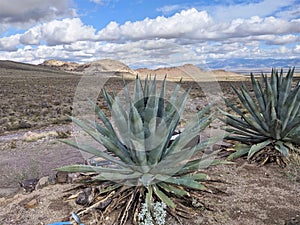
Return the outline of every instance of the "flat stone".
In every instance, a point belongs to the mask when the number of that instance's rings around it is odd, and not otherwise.
[[[25,208],[29,209],[30,208],[35,208],[38,204],[38,200],[37,199],[33,199],[31,200],[25,204]]]
[[[233,144],[231,143],[226,142],[222,141],[215,143],[212,148],[212,150],[217,151],[215,150],[220,150],[225,148],[229,148],[233,147]]]
[[[80,173],[69,173],[68,176],[68,183],[72,183],[79,179],[80,177]]]
[[[24,129],[25,128],[31,128],[32,126],[30,122],[23,120],[22,119],[19,123],[19,127]]]
[[[49,182],[49,177],[47,176],[40,178],[35,188],[35,190],[41,189],[47,186],[48,186]]]
[[[68,183],[68,172],[64,172],[58,171],[56,174],[56,182],[61,184],[66,183]]]

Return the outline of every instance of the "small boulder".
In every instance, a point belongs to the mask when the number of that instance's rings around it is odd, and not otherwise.
[[[9,145],[11,149],[15,149],[17,146],[16,140],[12,140],[9,144]]]
[[[56,174],[56,182],[60,184],[67,183],[68,183],[68,177],[69,179],[68,172],[66,172],[58,171]]]
[[[49,177],[47,176],[40,178],[35,188],[35,190],[41,189],[47,186],[48,186],[49,182]]]
[[[38,204],[38,200],[35,198],[31,200],[24,205],[24,207],[28,209],[33,208],[35,208]]]
[[[68,183],[70,183],[77,182],[75,181],[80,179],[80,173],[69,173],[68,176]]]
[[[92,193],[92,189],[90,188],[86,188],[81,192],[80,192],[76,200],[76,204],[81,205],[87,205],[91,202],[88,201],[90,200],[89,197]]]
[[[25,120],[21,120],[19,123],[19,128],[24,129],[33,127],[31,126],[33,125],[29,122]]]
[[[20,186],[26,191],[24,192],[33,192],[31,191],[35,190],[35,188],[38,182],[38,179],[36,178],[32,179],[22,180],[24,181],[20,182]]]

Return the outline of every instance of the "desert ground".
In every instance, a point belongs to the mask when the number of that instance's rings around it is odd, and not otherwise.
[[[76,114],[74,100],[82,77],[81,73],[73,73],[41,66],[35,67],[4,62],[0,66],[0,95],[1,99],[0,124],[0,225],[20,225],[47,224],[60,221],[67,221],[73,211],[77,211],[80,207],[74,200],[67,200],[66,195],[79,185],[70,178],[64,182],[58,182],[56,173],[53,169],[66,165],[77,163],[84,163],[85,159],[79,151],[60,142],[59,139],[71,139],[76,136],[77,132],[67,115]],[[207,168],[205,172],[214,180],[209,185],[211,192],[203,192],[203,201],[206,207],[196,210],[196,215],[189,220],[182,220],[182,224],[233,225],[293,225],[300,224],[300,163],[282,168],[273,163],[263,166],[259,166],[255,163],[249,163],[246,159],[240,158],[231,165],[221,165]],[[234,79],[234,75],[227,76],[221,71],[215,73],[223,77],[218,80],[206,80],[193,81],[183,78],[182,90],[191,87],[190,97],[180,126],[184,127],[186,121],[202,108],[216,96],[222,96],[237,102],[230,85],[239,87],[243,76],[239,76]],[[104,87],[110,92],[117,92],[122,89],[122,80],[117,72],[115,77],[105,78]],[[21,184],[30,179],[40,179],[46,177],[49,183],[26,193]],[[225,159],[232,148],[232,143],[221,141],[214,145],[213,149],[219,152],[217,157]],[[223,125],[221,121],[216,120],[203,135],[204,138],[220,130]],[[96,98],[99,106],[107,112],[107,107],[100,92]],[[83,217],[81,221],[85,224],[96,224],[95,219],[89,217]],[[101,218],[97,224],[109,224],[114,215],[109,218]],[[167,224],[180,224],[171,218],[167,218]],[[126,79],[129,84],[135,76],[130,78],[127,73]],[[247,76],[243,82],[250,87]],[[170,85],[179,80],[173,78]]]

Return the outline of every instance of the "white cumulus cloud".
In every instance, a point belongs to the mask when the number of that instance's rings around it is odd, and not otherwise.
[[[85,26],[79,18],[75,18],[71,19],[68,18],[61,21],[57,20],[52,21],[41,26],[41,30],[42,38],[50,45],[56,45],[64,43],[70,43],[82,40],[93,40],[95,37],[95,29],[91,26]]]
[[[286,20],[269,16],[271,17],[262,18],[258,16],[254,16],[247,19],[235,19],[229,22],[218,22],[205,11],[199,11],[194,8],[188,10],[184,10],[170,17],[160,16],[154,19],[147,18],[141,21],[132,22],[127,20],[122,26],[113,21],[103,29],[98,32],[98,39],[107,41],[118,40],[122,41],[127,40],[135,40],[158,39],[162,38],[169,39],[177,39],[178,42],[185,43],[189,43],[197,41],[220,41],[231,38],[245,38],[250,36],[267,35],[272,35],[274,34],[283,35],[291,33],[300,33],[300,19]],[[292,40],[290,36],[290,41]]]
[[[112,21],[101,30],[97,30],[92,26],[85,24],[78,18],[68,18],[40,23],[21,34],[0,38],[0,45],[1,57],[27,62],[40,62],[46,59],[54,58],[69,61],[85,62],[103,58],[110,58],[122,61],[132,66],[137,65],[143,66],[156,65],[176,65],[184,63],[192,63],[197,64],[209,59],[254,58],[258,58],[287,57],[298,58],[300,50],[299,45],[300,19],[269,16],[265,17],[259,16],[244,17],[221,21],[217,20],[212,13],[191,8],[192,9],[183,10],[171,16],[160,16],[151,19],[147,18],[137,21],[127,21],[122,24]],[[270,1],[264,0],[264,5]]]
[[[20,42],[25,45],[36,45],[40,44],[40,43],[42,39],[41,26],[40,27],[39,25],[32,28],[27,31],[22,35],[20,37]]]
[[[112,23],[98,33],[101,40],[110,40],[109,38],[110,36],[119,37],[126,39],[139,40],[143,39],[164,38],[172,38],[189,37],[198,31],[195,29],[200,29],[204,31],[214,25],[212,19],[207,12],[203,11],[200,12],[193,8],[188,10],[184,10],[170,17],[160,16],[154,19],[147,18],[141,21],[132,22],[128,21],[122,25],[119,25],[115,23]],[[113,35],[107,35],[107,33],[111,34]]]
[[[95,40],[95,29],[91,26],[85,26],[79,18],[67,18],[62,20],[53,20],[53,21],[38,25],[30,29],[22,35],[21,34],[20,40],[22,44],[32,45],[36,45],[42,42],[46,42],[49,45],[55,45],[71,43],[78,41],[87,40]]]
[[[20,43],[19,40],[21,35],[19,34],[15,34],[17,35],[13,35],[9,37],[4,37],[0,39],[0,51],[16,51],[17,49],[17,45],[21,44]]]

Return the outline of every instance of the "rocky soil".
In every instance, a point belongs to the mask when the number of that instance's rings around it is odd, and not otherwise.
[[[69,219],[71,212],[76,211],[80,208],[73,200],[66,200],[67,193],[76,193],[78,190],[66,191],[77,186],[73,181],[74,176],[62,182],[58,180],[54,168],[75,163],[84,163],[84,158],[80,152],[60,142],[59,138],[73,138],[77,134],[66,115],[71,115],[74,94],[80,79],[79,74],[72,74],[22,70],[5,69],[0,71],[0,87],[1,106],[0,117],[0,225],[17,225],[48,224],[52,222],[65,221]],[[217,225],[221,224],[236,225],[244,224],[269,225],[285,225],[300,224],[300,163],[283,169],[273,164],[261,167],[255,164],[250,164],[244,159],[238,159],[234,165],[222,165],[215,167],[211,167],[206,171],[212,179],[221,181],[210,184],[215,188],[212,193],[203,192],[203,200],[208,209],[198,211],[196,216],[190,220],[181,222],[185,224],[202,224]],[[188,103],[181,126],[201,108],[214,97],[208,97],[207,93],[210,88],[215,95],[226,96],[236,101],[230,88],[232,82],[206,83],[200,83],[183,82],[183,89],[193,87],[190,95],[191,99]],[[41,185],[32,192],[25,193],[20,183],[24,185],[24,180],[34,179]],[[120,90],[122,86],[121,79],[115,78],[109,80],[105,85],[110,92]],[[224,157],[231,148],[226,148],[220,144],[214,148],[221,150],[219,157]],[[111,218],[104,218],[98,217],[98,224],[106,224],[115,216],[111,214]],[[93,218],[81,218],[85,224],[94,224],[98,214]],[[210,128],[213,132],[219,132],[220,122],[214,122]],[[103,109],[107,108],[100,95],[97,102]],[[175,221],[168,218],[168,224],[179,224]],[[202,136],[213,134],[209,131]],[[221,92],[216,91],[219,85]],[[233,84],[239,86],[240,81]]]

